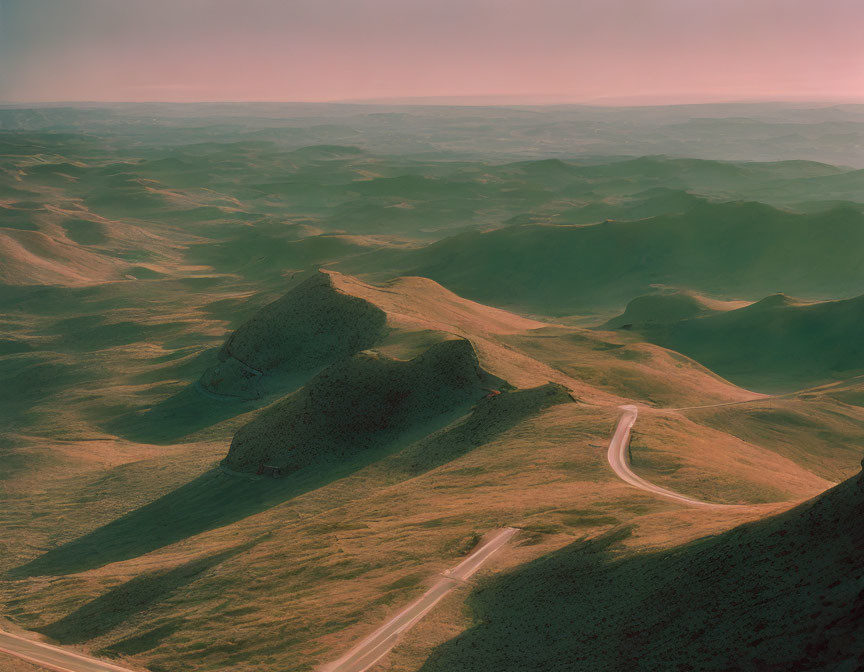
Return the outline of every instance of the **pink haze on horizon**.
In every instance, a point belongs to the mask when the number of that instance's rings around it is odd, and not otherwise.
[[[315,101],[452,97],[454,101],[573,102],[706,102],[724,100],[864,100],[864,51],[859,31],[864,22],[864,1],[851,0],[532,0],[140,0],[0,0],[0,102],[97,101]]]

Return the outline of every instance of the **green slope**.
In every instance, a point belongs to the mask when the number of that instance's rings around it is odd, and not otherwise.
[[[492,385],[498,386],[502,382],[482,370],[472,345],[468,340],[456,339],[439,343],[410,361],[390,359],[368,350],[326,368],[299,391],[285,398],[239,430],[233,440],[224,465],[239,471],[255,471],[261,465],[274,465],[286,471],[293,471],[311,463],[344,458],[357,452],[384,445],[406,432],[434,421],[480,400]]]
[[[682,320],[705,316],[717,311],[699,297],[685,292],[674,292],[666,294],[648,295],[636,298],[629,302],[624,312],[620,315],[606,322],[601,328],[606,329],[639,329],[660,324],[665,325]]]
[[[752,202],[704,203],[683,214],[661,216],[635,222],[606,222],[591,226],[516,226],[486,233],[471,233],[449,238],[419,250],[374,253],[345,263],[346,272],[413,274],[429,277],[462,295],[486,303],[553,315],[622,306],[633,297],[651,292],[657,285],[691,289],[720,297],[756,299],[781,291],[811,298],[849,297],[864,293],[864,260],[859,253],[864,246],[864,215],[844,208],[811,215],[795,214]]]
[[[606,329],[628,325],[648,340],[686,354],[736,383],[765,391],[780,391],[810,386],[838,378],[860,374],[864,369],[864,342],[860,339],[864,329],[864,296],[852,299],[807,304],[778,293],[738,310],[697,315],[673,314],[666,306],[655,311],[655,319],[634,310],[633,306],[652,299],[648,297],[634,300],[622,316],[607,323]],[[660,296],[653,303],[664,303]]]

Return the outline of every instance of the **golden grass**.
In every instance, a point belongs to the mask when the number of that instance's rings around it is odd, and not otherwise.
[[[92,350],[61,350],[57,356],[95,370],[92,380],[66,386],[35,404],[29,424],[7,437],[24,463],[4,483],[2,523],[16,538],[2,548],[2,568],[13,571],[51,551],[61,561],[72,543],[128,515],[141,522],[138,537],[155,536],[145,552],[131,557],[108,548],[93,567],[68,550],[71,573],[7,576],[0,586],[4,612],[22,628],[43,630],[92,650],[127,655],[155,672],[309,669],[334,657],[416,595],[440,572],[456,563],[474,535],[506,524],[524,528],[516,542],[490,564],[486,573],[514,567],[619,525],[635,525],[628,552],[676,545],[768,514],[828,487],[827,476],[851,469],[851,454],[837,456],[831,468],[819,472],[807,443],[808,429],[795,430],[805,448],[785,452],[755,436],[741,436],[739,417],[750,405],[681,412],[663,411],[662,407],[736,401],[753,397],[678,354],[611,335],[540,323],[463,300],[425,279],[408,278],[380,288],[336,275],[340,291],[354,292],[384,308],[393,329],[380,350],[401,357],[450,335],[470,338],[485,368],[521,388],[553,381],[568,387],[578,400],[518,416],[514,422],[474,436],[468,418],[417,444],[390,446],[377,460],[348,467],[309,488],[299,481],[253,481],[251,489],[230,475],[211,475],[237,427],[261,411],[243,404],[184,438],[161,444],[113,436],[104,423],[122,413],[138,413],[175,395],[199,375],[206,359],[205,347],[218,345],[229,323],[204,307],[243,292],[207,290],[186,297],[185,304],[128,308],[122,295],[110,312],[142,325],[178,322],[177,326],[141,341]],[[667,487],[713,501],[748,504],[720,512],[691,510],[634,489],[616,478],[606,464],[606,448],[619,414],[618,405],[629,399],[643,403],[634,441],[634,464],[639,473]],[[414,670],[434,647],[471,623],[460,607],[467,591],[459,590],[410,633],[381,669]],[[197,509],[207,493],[181,494],[198,478],[242,495],[243,514],[209,519]],[[431,444],[453,451],[451,458],[418,471],[406,457]],[[161,543],[154,529],[188,524],[190,515],[198,520],[187,537]],[[148,520],[144,506],[167,497],[177,508],[163,519]],[[19,322],[21,335],[49,330],[51,318],[34,315]],[[822,442],[851,430],[839,419],[820,428]],[[97,608],[113,615],[95,626],[88,614]],[[822,414],[840,413],[825,400]],[[852,424],[857,411],[844,409]]]

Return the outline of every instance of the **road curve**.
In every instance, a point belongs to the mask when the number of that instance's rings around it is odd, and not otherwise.
[[[516,533],[517,529],[508,527],[497,531],[482,545],[455,567],[444,572],[429,590],[360,642],[339,659],[320,668],[320,672],[366,672],[394,647],[402,633],[408,630],[430,611],[454,588],[467,580]],[[0,651],[57,672],[134,672],[130,669],[39,642],[0,631]],[[632,404],[619,407],[624,411],[609,445],[608,460],[613,471],[625,482],[644,491],[689,505],[710,508],[720,508],[728,505],[699,501],[653,484],[636,475],[630,467],[628,450],[631,431],[638,415],[638,408]]]
[[[688,505],[709,508],[722,508],[729,505],[709,503],[691,498],[653,484],[641,478],[631,470],[629,456],[629,443],[632,428],[638,416],[638,407],[631,405],[625,405],[620,407],[624,412],[617,426],[608,450],[608,462],[615,473],[623,480],[629,484],[644,491],[683,503]]]
[[[374,665],[395,646],[401,634],[413,626],[455,587],[468,579],[516,533],[516,528],[504,528],[499,530],[484,544],[473,552],[457,566],[444,572],[439,580],[424,594],[356,645],[339,659],[320,668],[320,672],[364,672]]]
[[[100,660],[88,657],[37,641],[0,631],[0,652],[13,656],[55,672],[134,672],[129,668],[125,668]]]

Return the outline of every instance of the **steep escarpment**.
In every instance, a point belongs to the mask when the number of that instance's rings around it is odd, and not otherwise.
[[[372,346],[386,333],[386,313],[366,300],[340,291],[330,274],[318,272],[281,298],[263,308],[229,337],[218,354],[219,363],[205,372],[200,383],[209,392],[245,398],[256,398],[262,395],[267,376],[278,373],[299,374],[310,372]]]
[[[384,445],[405,433],[422,427],[476,401],[488,392],[488,388],[501,382],[482,370],[473,347],[468,340],[454,339],[438,343],[410,361],[388,358],[376,353],[365,351],[325,369],[299,391],[283,400],[237,432],[224,463],[233,470],[255,472],[264,464],[288,471],[319,461],[343,458],[356,452]]]

